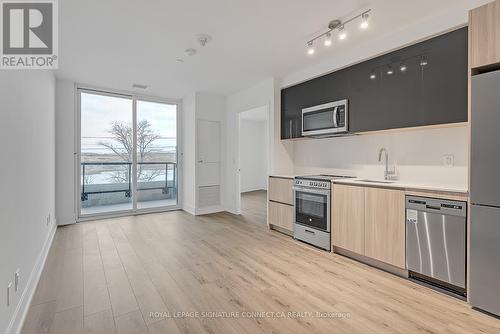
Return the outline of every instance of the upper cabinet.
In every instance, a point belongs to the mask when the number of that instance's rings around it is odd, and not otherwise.
[[[317,105],[344,99],[348,99],[349,113],[349,132],[362,132],[463,122],[467,122],[467,28],[462,28],[457,30],[323,76],[282,90],[281,95],[281,138],[285,139],[301,137],[301,121],[302,109]]]
[[[471,68],[478,69],[500,63],[500,1],[495,1],[475,9],[470,12],[470,20],[469,24],[470,28],[471,63]]]

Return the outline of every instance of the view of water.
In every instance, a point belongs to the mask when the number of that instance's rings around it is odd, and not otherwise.
[[[81,150],[82,162],[88,163],[117,162],[123,162],[123,159],[117,155],[114,151],[104,145],[105,144],[114,146],[120,154],[126,154],[126,151],[122,144],[110,137],[82,137],[81,142]],[[111,166],[87,165],[85,168],[85,181],[82,174],[82,184],[93,184],[128,183],[128,165],[123,165]],[[176,158],[177,142],[176,138],[158,138],[148,148],[150,151],[145,158],[146,161],[165,162],[176,162]],[[143,166],[140,181],[165,181],[165,164]],[[167,180],[173,180],[174,176],[173,166],[169,166],[167,173]]]
[[[114,145],[116,147],[122,147],[122,145],[112,138],[108,137],[93,138],[82,137],[81,142],[81,155],[96,154],[113,154],[113,151],[101,144],[101,143]],[[161,152],[175,152],[176,150],[177,141],[176,138],[161,138],[156,140],[149,148]],[[124,153],[126,151],[123,149]]]

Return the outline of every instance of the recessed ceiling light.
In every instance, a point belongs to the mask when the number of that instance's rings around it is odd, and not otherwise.
[[[400,70],[401,72],[405,72],[407,69],[407,67],[403,62],[400,66]]]
[[[386,71],[387,75],[392,75],[394,72],[391,66],[389,66],[387,72]]]
[[[376,79],[376,77],[375,73],[372,72],[370,75],[370,79],[372,80]]]

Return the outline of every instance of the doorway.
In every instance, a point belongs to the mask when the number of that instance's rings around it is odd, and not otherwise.
[[[140,212],[162,211],[178,207],[178,176],[179,172],[178,161],[178,103],[144,98],[133,95],[112,93],[81,88],[77,90],[78,100],[78,160],[77,164],[78,200],[78,218],[109,216]]]
[[[239,149],[239,175],[240,203],[241,213],[243,217],[250,221],[258,223],[265,224],[266,220],[267,183],[269,160],[269,125],[268,121],[269,107],[266,105],[239,113]]]

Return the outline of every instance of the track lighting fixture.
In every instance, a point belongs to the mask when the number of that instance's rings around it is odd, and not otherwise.
[[[386,75],[392,75],[394,72],[392,66],[389,66],[386,73],[388,74]]]
[[[307,53],[310,55],[312,55],[316,52],[315,51],[313,44],[313,41],[311,41],[309,42],[308,43]]]
[[[373,71],[370,75],[370,79],[372,80],[376,79],[376,75]]]
[[[339,30],[339,34],[338,36],[339,40],[345,40],[347,36],[347,35],[344,29],[344,25],[342,25],[337,29]]]
[[[407,70],[407,66],[403,63],[401,63],[399,68],[401,72],[405,72]]]
[[[369,24],[368,22],[369,14],[369,12],[368,14],[367,12],[362,14],[362,21],[360,25],[360,28],[363,29],[367,29]]]
[[[332,44],[331,35],[331,33],[327,33],[325,36],[324,45],[328,47],[329,46]]]
[[[307,42],[307,52],[310,56],[316,52],[312,44],[317,40],[324,37],[323,45],[326,47],[330,46],[332,43],[332,33],[337,30],[339,40],[345,40],[347,37],[347,32],[345,26],[356,19],[361,18],[362,22],[361,21],[360,27],[364,30],[368,28],[368,20],[371,9],[368,9],[360,14],[353,17],[345,21],[338,20],[333,20],[329,23],[327,31],[315,37]]]

